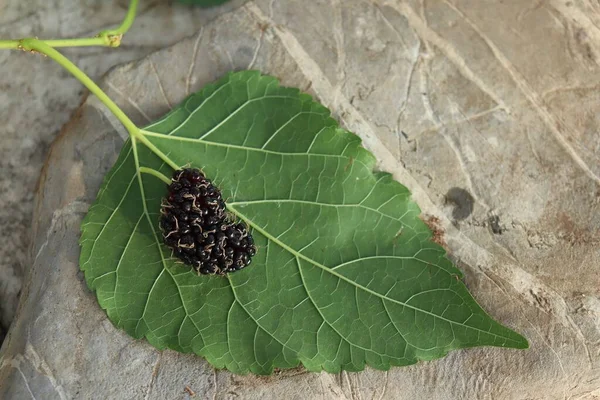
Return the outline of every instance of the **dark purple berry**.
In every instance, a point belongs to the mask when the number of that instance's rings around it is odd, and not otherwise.
[[[189,265],[202,274],[222,274],[239,270],[249,265],[256,251],[252,237],[249,233],[245,224],[229,220],[226,214],[226,205],[218,188],[198,169],[184,169],[173,172],[172,183],[167,187],[168,193],[163,201],[159,226],[163,235],[164,242],[180,260]]]

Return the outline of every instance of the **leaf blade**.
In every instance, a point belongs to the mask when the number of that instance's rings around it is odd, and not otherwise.
[[[150,167],[170,176],[169,168],[143,145],[127,143],[82,226],[81,266],[91,290],[96,290],[100,305],[107,310],[110,319],[135,337],[146,336],[153,345],[201,355],[218,368],[225,367],[234,372],[268,374],[275,368],[291,368],[301,363],[310,370],[363,370],[365,363],[379,369],[440,357],[453,349],[483,345],[524,348],[528,345],[523,337],[492,320],[472,298],[460,280],[461,273],[445,256],[445,251],[435,243],[407,189],[385,173],[374,173],[375,158],[361,146],[359,137],[340,128],[325,108],[297,90],[280,86],[276,80],[252,71],[233,73],[191,96],[164,118],[144,129],[142,134],[176,164],[200,167],[219,185],[228,201],[228,210],[249,224],[259,248],[251,267],[224,278],[197,276],[164,255],[166,249],[158,239],[158,212],[165,187],[153,177],[139,175],[139,166]],[[127,243],[135,243],[137,251],[130,257]],[[110,212],[122,220],[115,228]],[[116,249],[124,249],[115,267]]]

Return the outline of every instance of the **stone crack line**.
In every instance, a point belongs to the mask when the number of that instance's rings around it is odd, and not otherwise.
[[[492,40],[483,33],[480,28],[452,3],[445,0],[445,3],[457,13],[481,38],[489,48],[502,67],[506,70],[513,81],[519,89],[532,105],[544,123],[554,136],[558,142],[572,159],[583,171],[586,175],[600,186],[600,178],[586,163],[570,144],[568,139],[578,137],[565,124],[550,111],[539,94],[530,86],[526,79],[500,50]],[[566,133],[566,137],[562,133]]]
[[[67,400],[69,397],[52,372],[49,366],[43,358],[37,353],[32,345],[28,342],[26,345],[24,354],[18,354],[11,358],[3,359],[0,365],[0,371],[6,367],[9,366],[16,369],[23,379],[28,392],[34,400],[37,399],[31,390],[28,378],[21,369],[21,364],[28,362],[31,364],[35,371],[44,376],[48,379],[61,400]]]
[[[127,101],[136,111],[142,115],[144,119],[146,119],[148,123],[152,123],[152,120],[134,100],[130,97],[117,88],[114,84],[109,81],[106,81],[107,86],[111,89],[121,97]]]
[[[32,264],[36,265],[35,264],[43,251],[47,246],[54,230],[58,223],[67,217],[77,214],[82,214],[87,212],[89,208],[89,204],[88,203],[76,200],[59,209],[55,210],[52,215],[52,219],[50,225],[46,231],[46,240],[41,244]]]
[[[395,1],[388,1],[383,3],[384,6],[389,6],[405,17],[418,36],[424,41],[432,44],[440,50],[459,70],[463,76],[473,83],[483,92],[488,96],[506,112],[510,115],[510,110],[501,97],[497,95],[489,85],[485,82],[470,68],[468,63],[457,51],[452,45],[427,26],[427,25],[408,4]]]
[[[150,67],[154,74],[159,87],[159,89],[166,104],[170,111],[173,107],[167,95],[163,84],[155,64],[150,57],[148,60]]]
[[[193,73],[195,68],[198,51],[200,42],[203,36],[204,28],[202,27],[199,32],[195,41],[190,64],[188,71],[188,75],[186,79],[186,96],[191,93],[191,89]]]
[[[144,399],[147,400],[149,399],[158,375],[162,358],[162,352],[159,352],[154,366],[153,367],[151,375],[151,379],[146,392]]]

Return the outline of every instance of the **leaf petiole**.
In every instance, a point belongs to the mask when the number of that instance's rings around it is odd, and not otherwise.
[[[163,174],[156,170],[151,168],[145,167],[139,167],[139,172],[144,173],[146,173],[155,177],[161,180],[168,185],[172,183],[171,179],[170,179]]]
[[[45,43],[54,48],[63,47],[80,47],[103,46],[109,46],[106,38],[102,37],[95,37],[91,38],[62,39],[48,40],[44,40]],[[27,39],[21,39],[19,40],[0,40],[0,49],[24,49],[22,45],[23,40]]]
[[[131,0],[126,17],[118,28],[111,30],[105,30],[99,33],[96,37],[88,38],[60,39],[40,40],[49,46],[54,48],[65,47],[88,47],[95,46],[116,47],[120,46],[123,35],[129,30],[133,23],[136,15],[139,0]],[[19,39],[17,40],[0,40],[0,49],[19,49],[28,50],[23,46],[23,42],[31,39]]]

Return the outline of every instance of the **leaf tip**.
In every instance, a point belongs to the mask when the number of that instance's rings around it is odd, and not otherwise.
[[[521,350],[529,349],[530,346],[528,340],[523,336],[519,334],[517,334],[519,338],[519,340],[517,346],[514,347],[517,349],[523,349]]]

